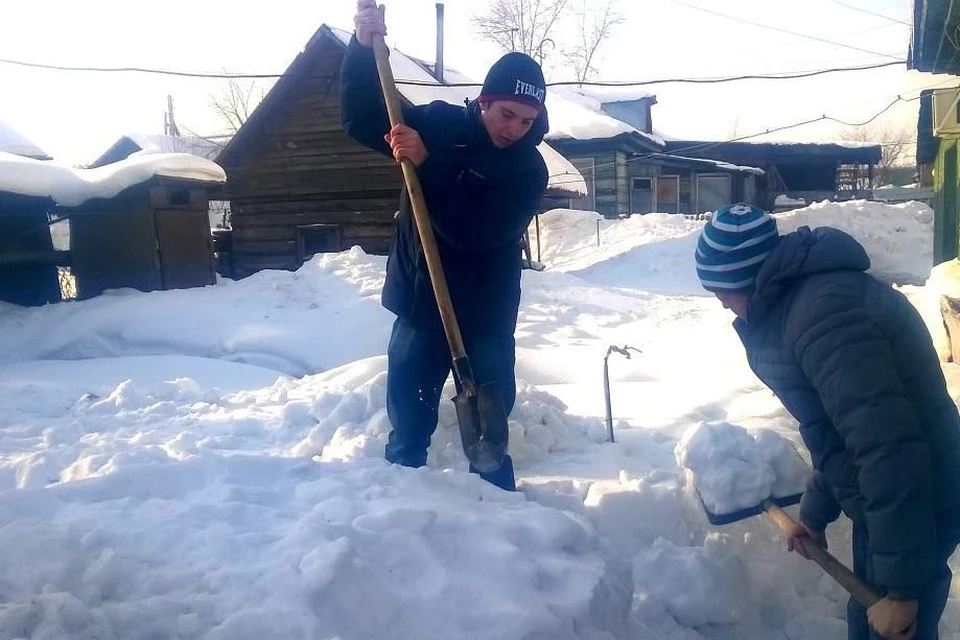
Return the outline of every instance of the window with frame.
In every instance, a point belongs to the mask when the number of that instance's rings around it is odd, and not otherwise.
[[[632,178],[631,182],[630,205],[630,213],[646,214],[654,211],[654,203],[653,178]]]
[[[712,212],[727,204],[731,204],[731,176],[727,174],[698,174],[696,178],[696,213]]]
[[[296,231],[297,257],[300,262],[306,261],[318,253],[336,252],[340,250],[340,226],[335,224],[313,224],[297,226]]]

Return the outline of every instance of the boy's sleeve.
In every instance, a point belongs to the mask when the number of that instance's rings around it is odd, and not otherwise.
[[[808,482],[800,503],[799,517],[802,522],[815,531],[824,531],[828,525],[836,520],[841,512],[841,508],[833,496],[826,478],[818,471],[814,471]]]
[[[795,345],[794,352],[806,376],[816,390],[826,412],[854,460],[858,470],[858,484],[864,499],[865,519],[876,582],[887,589],[892,597],[911,600],[933,576],[936,552],[935,510],[931,452],[922,431],[916,410],[908,398],[896,366],[892,347],[872,316],[862,305],[856,290],[847,295],[835,294],[811,297],[803,310],[788,319],[784,339]]]

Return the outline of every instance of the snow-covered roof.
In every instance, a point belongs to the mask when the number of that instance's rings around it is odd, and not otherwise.
[[[806,201],[802,198],[792,198],[785,194],[780,194],[775,197],[774,206],[778,207],[791,206],[806,206]]]
[[[763,175],[767,172],[760,168],[750,166],[738,165],[722,161],[710,159],[683,156],[671,154],[649,154],[653,157],[710,165],[720,169],[745,173],[750,173],[756,175]]]
[[[546,164],[548,172],[548,187],[563,190],[579,196],[584,197],[589,194],[585,179],[570,161],[545,142],[540,144],[538,148]]]
[[[471,84],[471,86],[449,86],[438,81],[427,68],[432,65],[406,54],[395,48],[391,48],[390,59],[392,69],[399,93],[412,104],[421,105],[438,100],[463,106],[464,102],[474,100],[479,94],[482,84],[449,67],[444,66],[444,78],[447,83],[458,84]],[[352,36],[348,31],[330,27],[331,32],[345,45],[349,43]],[[404,82],[424,83],[424,85],[404,84]]]
[[[213,160],[222,148],[222,144],[195,136],[176,136],[136,133],[123,136],[134,142],[144,153],[186,153]]]
[[[547,140],[560,139],[591,140],[611,138],[620,135],[634,135],[646,140],[658,147],[664,147],[664,142],[659,136],[642,131],[625,122],[611,116],[603,111],[601,101],[595,97],[588,95],[581,90],[563,86],[550,87],[547,93],[547,106],[550,122],[550,131],[547,136]]]
[[[622,86],[613,87],[607,86],[574,86],[567,85],[563,86],[564,91],[575,93],[591,99],[603,104],[621,102],[630,102],[644,100],[651,101],[656,104],[656,95],[651,93],[646,92],[636,87]]]
[[[113,197],[128,187],[145,182],[156,176],[176,178],[213,183],[226,182],[226,174],[220,166],[211,161],[188,154],[139,154],[118,162],[94,169],[78,169],[52,161],[40,161],[0,151],[0,192],[7,192],[36,197],[49,197],[62,206],[78,206],[91,199]]]
[[[448,67],[444,68],[444,81],[455,84],[470,84],[470,86],[448,86],[439,82],[428,69],[433,65],[403,53],[396,49],[391,49],[390,62],[399,93],[412,104],[419,105],[427,104],[433,101],[440,101],[463,106],[465,102],[474,100],[479,94],[482,85],[455,70]],[[566,191],[574,195],[587,196],[587,187],[584,178],[568,160],[546,143],[541,143],[538,147],[548,168],[548,188]],[[555,98],[552,100],[548,91],[547,106],[552,134],[553,130],[554,114],[553,109],[564,101]],[[348,44],[352,34],[339,29],[331,28],[335,36],[344,44]],[[423,84],[404,84],[405,81]],[[622,126],[632,130],[627,124]]]
[[[4,121],[0,120],[0,152],[2,152],[39,160],[47,160],[51,157]]]

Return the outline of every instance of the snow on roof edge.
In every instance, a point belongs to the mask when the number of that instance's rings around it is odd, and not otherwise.
[[[40,161],[0,151],[0,191],[35,197],[49,197],[61,206],[72,207],[97,198],[110,199],[127,188],[147,181],[156,176],[210,183],[226,183],[226,175],[223,169],[214,162],[193,155],[180,153],[170,154],[134,154],[124,160],[94,169],[78,169],[51,161]]]
[[[0,152],[4,152],[23,157],[39,160],[49,160],[51,157],[46,152],[4,121],[0,119]]]

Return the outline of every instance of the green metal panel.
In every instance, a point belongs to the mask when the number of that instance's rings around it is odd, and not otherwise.
[[[958,214],[958,183],[960,179],[958,175],[958,148],[957,139],[942,139],[935,169],[935,183],[936,197],[934,203],[935,215],[934,260],[937,264],[958,257],[958,246],[960,218]]]

